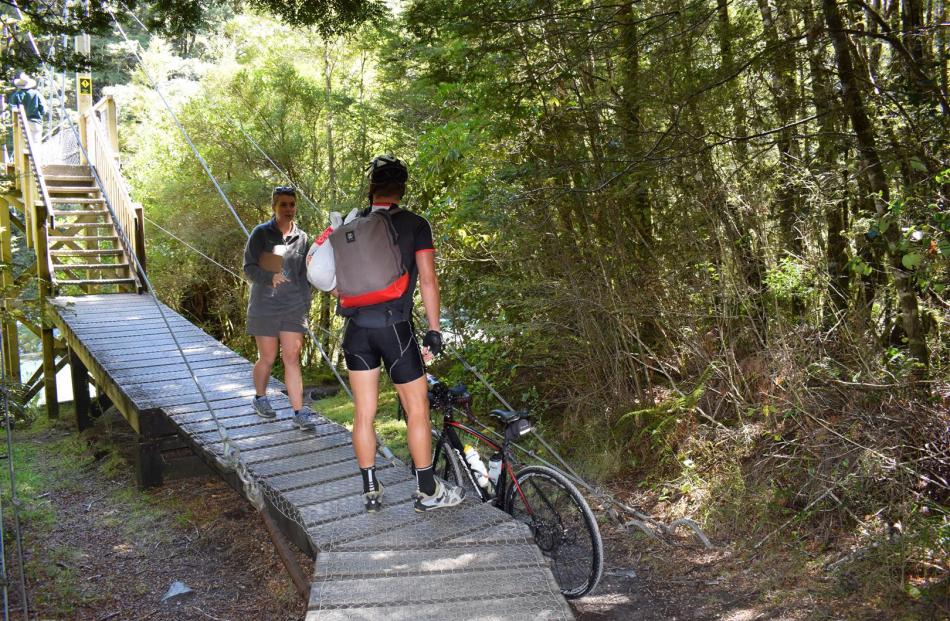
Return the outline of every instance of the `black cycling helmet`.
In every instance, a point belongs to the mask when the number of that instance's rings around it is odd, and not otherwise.
[[[384,154],[375,157],[370,161],[366,169],[366,174],[367,178],[370,182],[375,184],[396,183],[406,183],[408,179],[408,172],[407,168],[403,162],[392,155]]]

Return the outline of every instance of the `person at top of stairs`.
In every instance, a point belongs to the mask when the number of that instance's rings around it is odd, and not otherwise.
[[[36,88],[37,82],[25,73],[21,72],[13,82],[16,89],[8,98],[9,105],[15,110],[18,106],[23,105],[27,117],[30,134],[33,140],[38,143],[41,139],[43,119],[46,112],[45,100]]]

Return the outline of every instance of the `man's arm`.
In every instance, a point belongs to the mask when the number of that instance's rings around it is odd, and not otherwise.
[[[435,252],[431,250],[416,251],[415,258],[420,280],[420,290],[429,330],[441,332],[439,320],[440,314],[440,295],[438,279],[435,270]]]

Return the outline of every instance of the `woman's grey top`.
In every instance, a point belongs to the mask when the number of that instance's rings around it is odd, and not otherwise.
[[[306,256],[309,246],[308,236],[294,224],[292,230],[285,236],[279,229],[274,218],[268,222],[262,223],[253,229],[246,245],[244,255],[244,273],[252,283],[247,312],[248,316],[259,317],[277,316],[308,310],[311,302],[311,287],[306,277]],[[275,288],[270,285],[275,272],[263,269],[259,264],[262,252],[273,252],[277,246],[285,246],[283,272],[292,282],[284,283]]]

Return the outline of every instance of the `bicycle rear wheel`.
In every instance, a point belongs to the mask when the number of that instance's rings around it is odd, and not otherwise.
[[[443,438],[441,433],[433,428],[432,432],[433,438],[433,465],[435,475],[445,481],[458,485],[462,485],[463,478],[462,467],[457,454],[450,444],[448,438]]]
[[[544,466],[527,466],[516,474],[517,485],[508,486],[504,509],[515,518],[529,526],[537,544],[551,563],[552,570],[564,596],[571,599],[580,597],[590,592],[600,580],[603,568],[603,548],[598,526],[591,509],[573,484],[563,475],[555,470]]]

